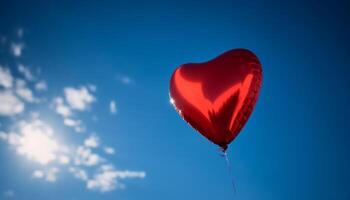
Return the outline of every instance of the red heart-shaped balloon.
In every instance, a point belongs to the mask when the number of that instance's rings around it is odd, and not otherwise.
[[[175,70],[170,81],[170,95],[171,101],[179,113],[190,125],[204,136],[214,143],[218,145],[225,151],[228,145],[238,134],[247,121],[257,100],[262,80],[262,70],[261,65],[258,59],[251,51],[244,49],[235,49],[224,53],[210,61],[203,63],[191,63],[182,65]]]

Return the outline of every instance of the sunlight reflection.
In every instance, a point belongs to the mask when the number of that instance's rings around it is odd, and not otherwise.
[[[52,161],[56,159],[56,152],[58,148],[58,144],[52,137],[52,129],[41,122],[37,120],[32,123],[22,123],[20,130],[21,134],[19,137],[19,141],[17,149],[17,153],[25,155],[29,158],[41,164],[45,165]]]

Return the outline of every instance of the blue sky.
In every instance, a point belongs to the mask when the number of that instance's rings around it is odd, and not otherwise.
[[[349,151],[350,139],[348,126],[349,102],[349,25],[348,3],[340,1],[318,2],[230,1],[125,1],[107,1],[98,3],[90,1],[63,2],[53,1],[2,1],[0,8],[0,62],[1,68],[0,85],[0,138],[0,199],[181,199],[260,199],[264,200],[285,199],[349,199]],[[231,48],[249,48],[260,58],[264,72],[263,86],[256,108],[242,132],[230,146],[228,152],[238,193],[233,195],[229,175],[223,159],[218,152],[217,147],[198,134],[181,119],[169,103],[168,86],[170,75],[178,65],[189,62],[201,62],[206,61]],[[116,106],[116,112],[112,113],[109,106],[113,100]],[[35,141],[43,141],[37,146]]]

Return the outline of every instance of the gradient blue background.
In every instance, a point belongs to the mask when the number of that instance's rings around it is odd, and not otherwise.
[[[50,90],[56,92],[66,85],[78,85],[84,83],[95,83],[98,87],[99,103],[106,103],[114,97],[118,104],[118,115],[114,118],[107,117],[107,107],[97,107],[93,110],[101,117],[100,122],[95,128],[103,139],[114,145],[118,152],[113,161],[121,168],[142,169],[148,173],[145,180],[127,181],[127,189],[104,194],[87,191],[79,181],[69,177],[54,184],[37,181],[24,181],[23,176],[27,174],[25,166],[19,167],[18,162],[5,147],[1,146],[0,189],[16,188],[15,199],[138,199],[167,200],[190,199],[291,200],[330,199],[343,200],[350,199],[350,155],[349,117],[350,111],[349,48],[350,23],[349,4],[341,1],[294,1],[290,2],[270,1],[124,1],[106,1],[102,2],[82,1],[75,2],[65,1],[0,1],[0,34],[8,35],[21,26],[26,30],[25,40],[28,48],[20,60],[42,68],[43,77],[49,82]],[[168,93],[168,81],[174,69],[182,63],[206,61],[227,50],[240,47],[247,48],[255,52],[262,62],[264,73],[263,87],[256,107],[250,119],[239,136],[231,145],[228,152],[232,163],[237,194],[233,195],[225,162],[219,155],[216,147],[198,134],[183,121],[169,104]],[[134,84],[125,87],[116,81],[117,74],[127,74],[135,80]],[[2,55],[1,60],[6,62],[6,55]]]

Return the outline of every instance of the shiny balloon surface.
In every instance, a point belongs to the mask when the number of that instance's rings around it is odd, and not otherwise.
[[[205,63],[190,63],[179,66],[174,72],[171,78],[170,85],[170,95],[171,101],[179,113],[191,126],[208,139],[219,146],[225,151],[229,145],[235,138],[247,121],[256,103],[261,85],[262,79],[262,70],[261,65],[256,55],[250,51],[245,49],[233,49]]]

